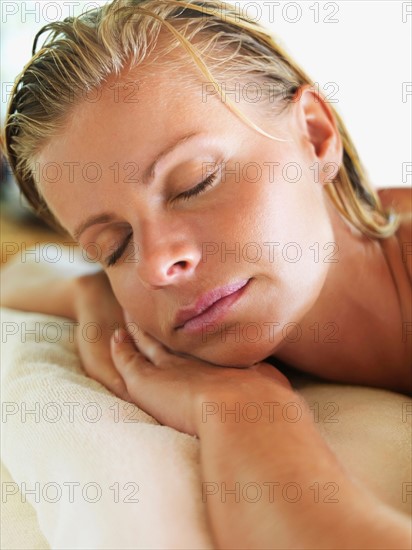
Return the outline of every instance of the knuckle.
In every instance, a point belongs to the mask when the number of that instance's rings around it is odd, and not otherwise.
[[[123,393],[125,391],[126,387],[125,383],[121,377],[119,376],[114,376],[116,377],[112,378],[110,386],[114,392],[114,393],[119,394]]]

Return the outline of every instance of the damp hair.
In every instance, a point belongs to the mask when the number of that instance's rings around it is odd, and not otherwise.
[[[32,57],[15,80],[8,107],[2,139],[6,155],[20,189],[35,213],[58,231],[64,231],[39,191],[36,180],[34,167],[36,157],[52,138],[63,132],[75,105],[82,102],[84,94],[100,88],[110,79],[120,79],[125,72],[146,62],[158,43],[161,30],[168,36],[161,54],[165,55],[177,48],[186,52],[184,63],[193,62],[220,98],[234,113],[255,130],[276,140],[243,114],[232,101],[224,97],[220,78],[244,79],[246,74],[271,86],[261,86],[263,97],[262,105],[275,117],[288,108],[304,85],[315,86],[313,82],[279,44],[271,32],[256,22],[249,20],[236,5],[217,0],[115,0],[110,3],[77,16],[48,24],[39,31],[34,40]],[[399,218],[394,211],[384,209],[376,191],[369,182],[354,145],[340,116],[331,105],[343,146],[343,156],[341,166],[331,182],[325,185],[325,191],[343,218],[365,235],[372,238],[387,238],[394,234],[399,226]],[[154,63],[162,63],[159,54]]]

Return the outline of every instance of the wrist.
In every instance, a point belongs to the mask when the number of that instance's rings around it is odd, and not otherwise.
[[[285,386],[274,380],[265,380],[263,384],[256,384],[234,388],[220,388],[214,393],[206,393],[199,397],[196,406],[196,420],[198,437],[206,437],[210,434],[226,436],[231,432],[240,432],[247,433],[253,431],[271,429],[274,424],[310,421],[309,411],[306,403],[303,398],[290,387]]]

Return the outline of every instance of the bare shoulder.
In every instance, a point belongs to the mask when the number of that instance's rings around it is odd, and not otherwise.
[[[402,260],[405,264],[410,276],[412,277],[412,189],[406,188],[390,188],[378,190],[378,193],[382,203],[385,208],[391,207],[400,215],[401,221],[399,228],[397,232],[397,237],[399,241],[402,253]]]
[[[408,188],[385,188],[378,190],[379,197],[382,203],[385,208],[393,207],[398,213],[403,214],[412,214],[412,189]]]

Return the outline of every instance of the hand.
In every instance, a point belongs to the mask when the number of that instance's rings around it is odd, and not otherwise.
[[[270,385],[274,388],[281,386],[290,388],[290,384],[284,375],[270,364],[261,362],[246,368],[232,368],[219,366],[199,359],[178,356],[152,336],[140,330],[135,342],[124,330],[119,330],[111,339],[111,349],[114,365],[123,378],[128,392],[135,403],[146,412],[163,424],[192,435],[198,435],[201,419],[202,403],[223,396],[224,400],[233,399],[238,400],[248,396],[255,399],[259,397],[259,392],[264,389],[266,396]]]
[[[341,544],[347,548],[409,548],[409,524],[403,515],[393,513],[347,474],[315,428],[313,421],[309,415],[300,423],[277,422],[272,424],[232,424],[230,430],[202,431],[202,481],[216,480],[216,484],[226,483],[232,488],[237,480],[272,480],[274,475],[284,487],[292,479],[295,485],[310,488],[316,479],[332,480],[339,488],[339,499],[328,511],[325,504],[315,503],[309,489],[303,499],[292,505],[283,498],[275,499],[269,504],[262,498],[252,504],[244,498],[237,502],[229,498],[227,502],[218,497],[207,499],[208,521],[219,548],[238,548],[247,544],[247,548],[337,548]],[[223,367],[193,358],[179,357],[149,334],[140,331],[136,343],[125,331],[119,330],[111,339],[111,350],[114,364],[124,379],[128,391],[136,404],[163,424],[193,435],[198,435],[201,419],[200,408],[203,399],[212,400],[226,399],[232,403],[238,400],[258,400],[269,395],[290,397],[290,386],[286,378],[274,367],[266,363],[260,363],[244,369]]]
[[[115,368],[110,351],[110,339],[116,327],[126,327],[122,309],[114,295],[107,277],[103,271],[94,274],[78,277],[76,281],[76,290],[75,315],[79,325],[75,331],[75,341],[84,369],[89,376],[102,384],[119,397],[127,401],[132,401],[121,376]]]

